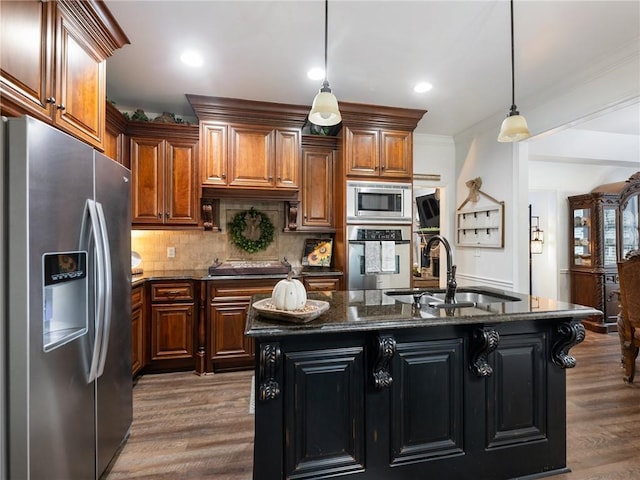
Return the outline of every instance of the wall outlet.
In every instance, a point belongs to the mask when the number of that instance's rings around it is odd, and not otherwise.
[[[176,254],[176,250],[175,247],[171,246],[173,247],[167,247],[167,257],[170,258],[175,258]]]

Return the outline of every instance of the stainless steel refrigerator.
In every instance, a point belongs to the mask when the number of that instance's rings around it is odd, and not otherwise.
[[[21,117],[3,121],[3,258],[3,291],[5,324],[3,346],[6,364],[3,393],[7,479],[83,480],[100,477],[128,435],[132,417],[130,270],[130,171],[83,143],[33,118]]]

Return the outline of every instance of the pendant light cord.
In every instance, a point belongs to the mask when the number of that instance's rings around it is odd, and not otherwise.
[[[324,44],[324,58],[325,74],[324,82],[328,87],[328,78],[327,67],[328,63],[327,59],[328,43],[328,0],[325,0],[325,21]]]
[[[513,0],[510,0],[510,7],[511,29],[511,66],[512,88],[512,105],[511,110],[515,111],[517,107],[515,105],[515,78],[514,55],[514,23],[513,4]]]

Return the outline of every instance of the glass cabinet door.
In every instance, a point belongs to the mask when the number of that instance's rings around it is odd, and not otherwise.
[[[622,243],[621,259],[623,259],[628,252],[632,250],[636,250],[640,248],[639,241],[640,232],[639,225],[639,216],[640,209],[637,195],[630,198],[622,211],[622,237],[621,245]]]
[[[616,266],[617,262],[617,243],[616,208],[604,208],[603,211],[604,220],[603,231],[603,258],[604,266]]]
[[[591,222],[592,216],[590,208],[573,209],[573,245],[572,249],[573,253],[573,264],[577,266],[592,266],[592,255]]]

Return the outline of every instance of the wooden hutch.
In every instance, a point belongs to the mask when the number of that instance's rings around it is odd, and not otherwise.
[[[619,308],[617,291],[619,287],[617,269],[617,260],[623,258],[628,251],[639,248],[638,239],[640,235],[638,224],[639,213],[638,196],[640,189],[640,171],[625,181],[602,185],[586,194],[569,197],[569,230],[572,234],[569,240],[569,251],[571,294],[571,301],[576,304],[591,306],[604,312],[602,317],[591,317],[583,322],[587,329],[601,333],[615,332]]]

